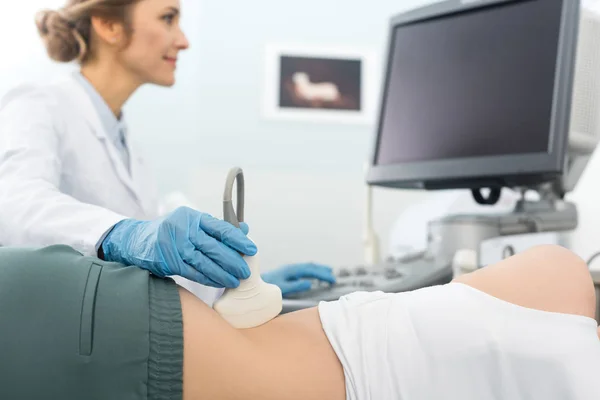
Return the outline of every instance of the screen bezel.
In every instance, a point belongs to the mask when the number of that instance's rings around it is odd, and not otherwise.
[[[387,54],[375,138],[371,151],[370,164],[366,180],[369,185],[400,188],[416,188],[435,189],[530,185],[547,181],[561,174],[563,170],[569,129],[573,80],[577,37],[579,25],[579,0],[562,0],[562,5],[552,105],[548,151],[543,153],[531,153],[409,162],[390,165],[376,165],[377,155],[381,132],[394,46],[395,30],[399,27],[441,17],[454,15],[483,8],[495,7],[518,2],[544,0],[450,0],[402,13],[391,19],[388,37]]]

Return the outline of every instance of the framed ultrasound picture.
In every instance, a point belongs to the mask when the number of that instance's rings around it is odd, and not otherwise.
[[[267,118],[321,122],[358,123],[374,123],[380,83],[381,72],[373,52],[329,47],[286,46],[271,45],[266,48],[266,56],[264,96],[264,113]]]

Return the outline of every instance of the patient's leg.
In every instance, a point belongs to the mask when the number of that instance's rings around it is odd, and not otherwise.
[[[261,400],[312,399],[344,400],[343,376],[336,357],[323,334],[316,314],[310,312],[298,313],[291,318],[280,318],[259,329],[240,331],[233,328],[205,304],[169,279],[158,278],[141,269],[103,261],[93,257],[85,257],[68,246],[53,246],[43,249],[22,249],[0,248],[0,399],[113,399],[150,400],[166,398],[181,400],[183,387],[185,400],[209,399],[214,400],[243,399]]]
[[[347,390],[341,365],[322,328],[320,316],[316,308],[284,315],[254,329],[236,330],[197,298],[169,281],[150,276],[147,271],[86,257],[65,246],[54,246],[38,250],[0,248],[0,398],[161,398],[167,395],[174,399],[180,398],[181,389],[181,330],[183,324],[183,383],[185,400],[271,399],[284,400],[345,400]],[[590,317],[595,315],[594,291],[589,272],[581,260],[565,249],[546,246],[530,250],[456,280],[504,300],[526,307]],[[340,328],[351,333],[370,333],[371,325],[358,323]],[[373,315],[375,322],[382,326],[395,315]],[[361,353],[377,362],[393,355],[385,351],[383,355]],[[365,346],[364,339],[359,335],[349,346]],[[348,308],[345,316],[359,322],[352,308]],[[430,312],[430,306],[423,302],[420,307],[426,314]],[[445,335],[444,331],[429,330],[428,335]],[[401,295],[388,295],[401,301]],[[403,356],[400,350],[394,357]],[[181,324],[180,303],[183,316]]]
[[[322,328],[318,310],[314,308],[281,316],[255,329],[235,330],[214,312],[188,292],[182,290],[181,297],[183,310],[185,350],[184,363],[184,396],[185,400],[208,399],[291,399],[306,400],[315,399],[345,400],[344,374],[341,365]],[[526,307],[548,311],[593,317],[595,313],[595,297],[591,278],[584,262],[568,250],[555,246],[541,246],[454,280],[468,285],[506,301]]]
[[[277,318],[258,328],[243,330],[234,329],[214,311],[184,289],[180,289],[184,331],[184,400],[232,400],[236,399],[263,400],[345,400],[344,378],[341,366],[322,330],[316,309],[298,312]]]
[[[563,247],[549,245],[536,247],[518,254],[503,261],[457,278],[453,281],[470,285],[491,295],[515,304],[530,308],[560,313],[580,315],[595,318],[596,300],[593,282],[586,263],[572,252]]]

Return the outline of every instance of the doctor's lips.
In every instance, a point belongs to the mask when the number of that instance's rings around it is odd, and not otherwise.
[[[162,58],[173,66],[175,67],[177,63],[177,58],[165,56]]]

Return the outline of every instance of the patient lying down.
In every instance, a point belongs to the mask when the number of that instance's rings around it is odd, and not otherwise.
[[[182,368],[182,386],[178,389],[177,380],[163,383],[170,386],[170,398],[223,400],[246,399],[277,400],[488,399],[600,399],[600,385],[596,384],[600,367],[600,344],[595,319],[595,297],[593,285],[585,263],[564,248],[543,245],[454,280],[451,284],[397,294],[355,293],[334,302],[321,303],[319,307],[283,315],[257,328],[245,330],[235,330],[212,310],[184,289],[179,288],[183,335],[183,357],[179,365],[176,357],[170,360],[172,368]],[[111,399],[153,399],[153,380],[161,382],[161,369],[166,375],[168,365],[161,367],[159,358],[151,367],[144,365],[141,371],[152,371],[127,388],[125,384],[111,393]],[[31,384],[48,385],[47,390],[66,398],[73,394],[35,375],[34,361],[28,374],[24,355],[14,355],[0,364],[19,365]],[[18,398],[26,389],[10,383],[20,377],[12,368],[6,375],[0,365],[0,398]],[[131,357],[124,363],[113,355],[104,375],[95,377],[100,382],[127,375],[131,366]],[[101,356],[100,338],[94,338],[94,348],[86,362]],[[73,375],[72,363],[64,367],[60,358],[53,360],[55,367]],[[0,335],[0,352],[14,340]],[[103,287],[99,284],[95,318],[99,319],[100,294]],[[127,347],[120,342],[111,344],[126,353]],[[89,387],[96,385],[94,377],[86,376]],[[0,305],[4,300],[3,287],[0,282]],[[96,391],[90,390],[85,398],[94,398]],[[0,279],[4,260],[0,251]],[[121,300],[126,313],[129,302]],[[29,276],[11,284],[27,282]],[[133,275],[143,272],[126,268]]]
[[[284,315],[256,329],[240,331],[231,328],[211,310],[182,290],[185,344],[184,369],[184,399],[360,399],[600,399],[600,386],[596,383],[600,372],[600,343],[596,332],[594,288],[586,265],[569,251],[556,247],[540,247],[457,279],[451,284],[403,294],[355,294],[336,302],[322,303],[319,309],[312,309]]]

